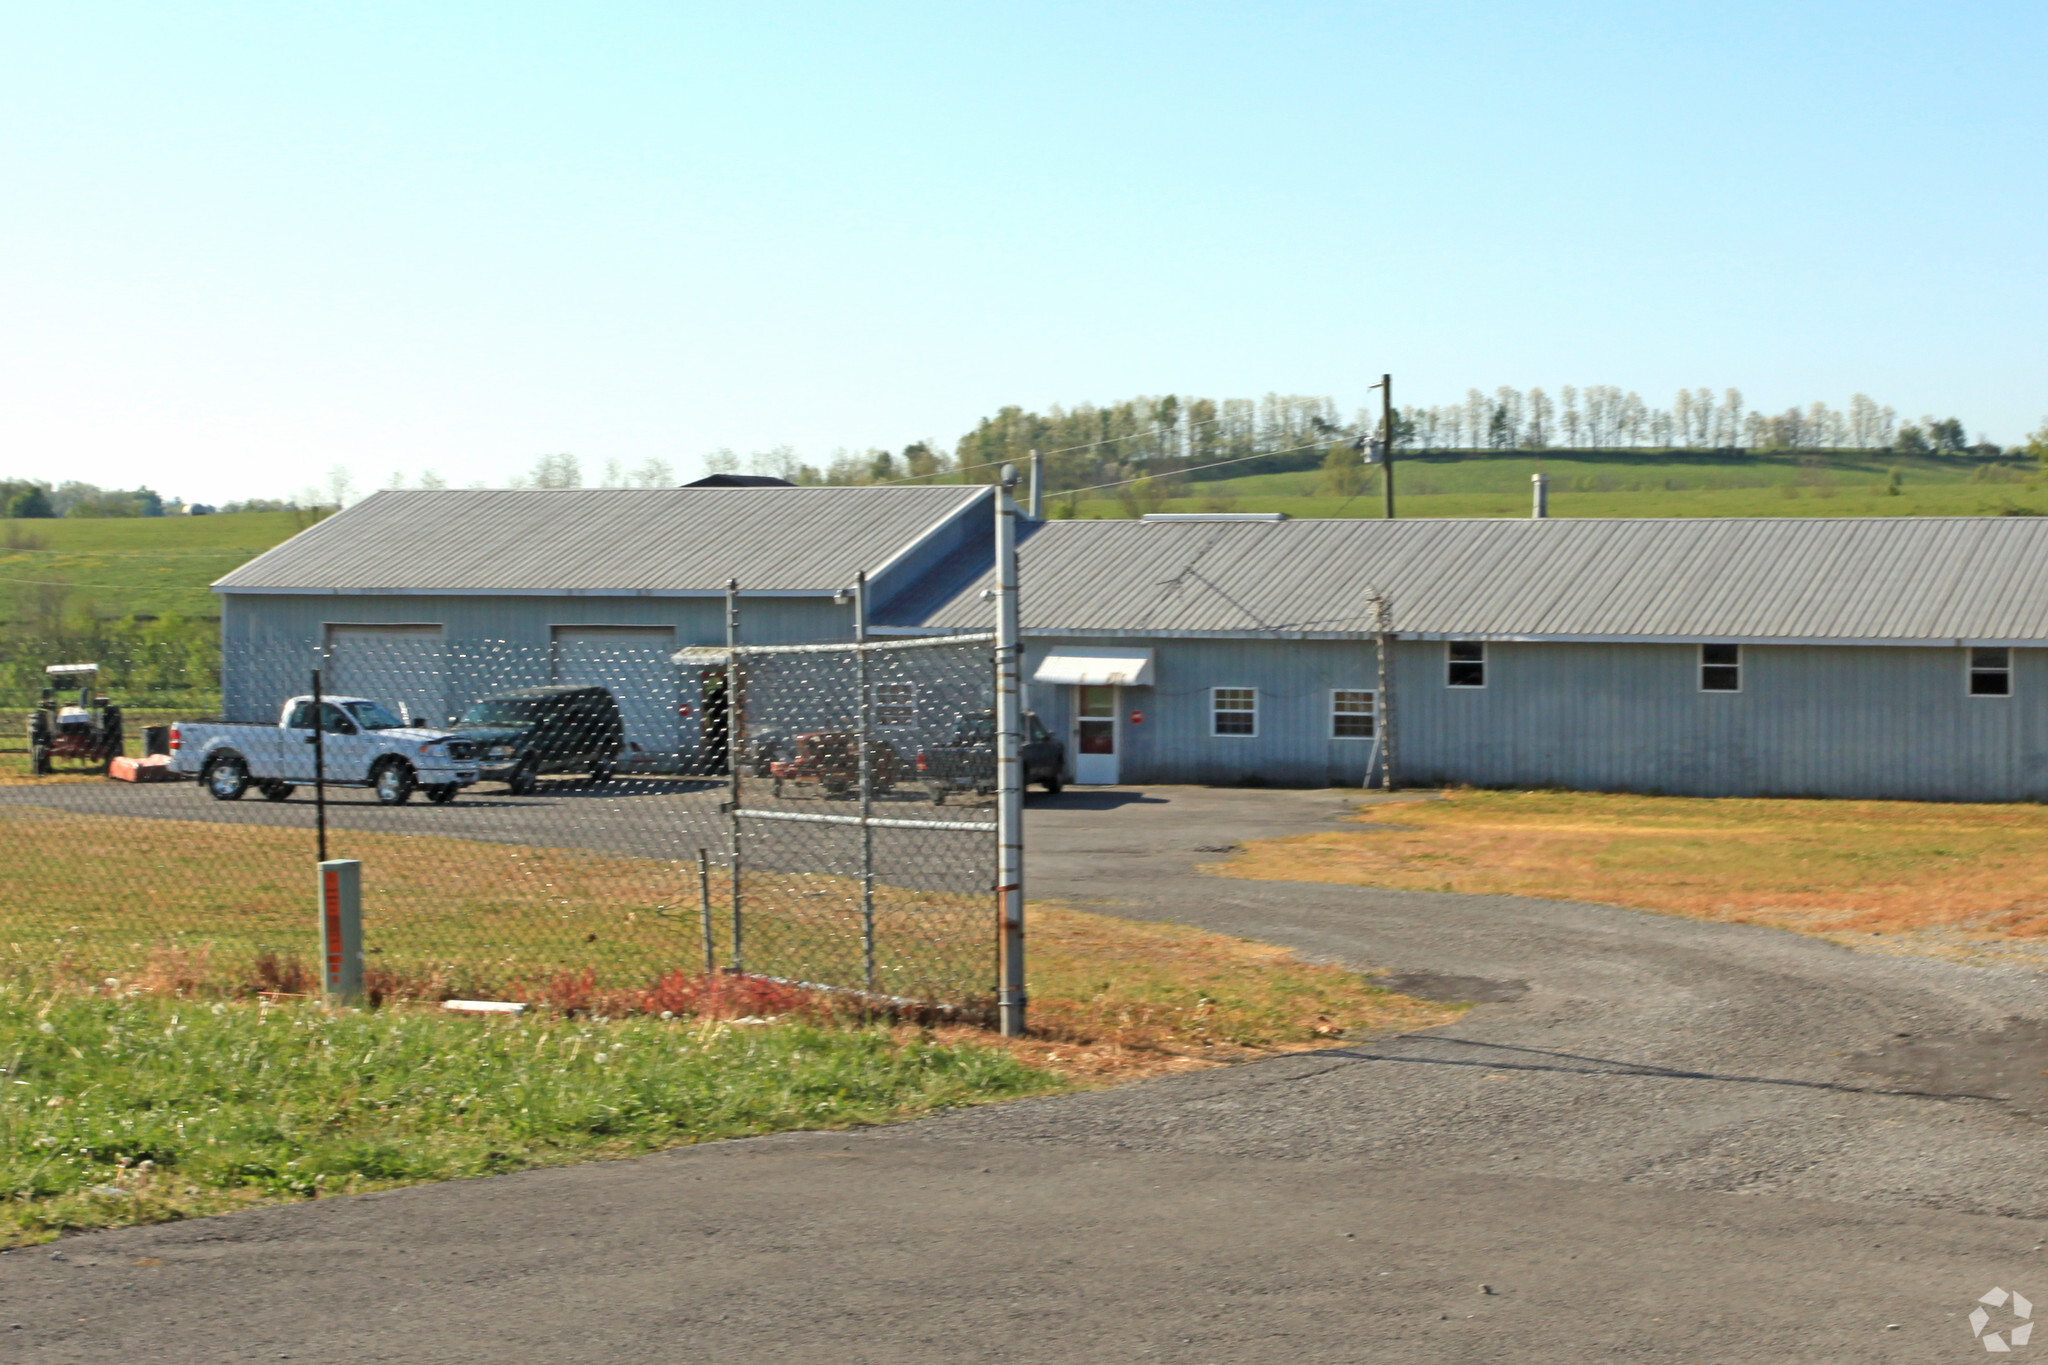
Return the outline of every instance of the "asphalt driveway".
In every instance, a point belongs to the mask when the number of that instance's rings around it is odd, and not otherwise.
[[[718,1144],[649,1158],[393,1192],[91,1237],[0,1258],[0,1360],[41,1361],[1048,1361],[1913,1361],[1980,1358],[1966,1315],[1995,1284],[2048,1306],[2047,981],[2020,970],[1861,953],[1789,934],[1576,904],[1216,879],[1193,871],[1245,837],[1324,826],[1346,809],[1340,793],[1161,790],[1077,793],[1035,804],[1029,821],[1031,893],[1286,943],[1319,958],[1394,969],[1413,992],[1488,1001],[1448,1028],[1090,1094],[971,1110],[889,1128]]]

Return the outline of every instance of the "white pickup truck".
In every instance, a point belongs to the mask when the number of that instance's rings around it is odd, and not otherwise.
[[[409,726],[373,699],[339,696],[321,699],[322,754],[326,784],[370,788],[382,805],[402,805],[417,788],[436,804],[450,802],[460,789],[479,780],[474,745],[445,731]],[[177,722],[171,727],[170,744],[173,770],[199,778],[211,796],[222,801],[238,800],[252,785],[268,800],[281,801],[316,778],[312,697],[303,695],[285,702],[276,725],[204,721]]]

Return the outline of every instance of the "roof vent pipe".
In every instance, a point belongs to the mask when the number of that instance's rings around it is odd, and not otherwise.
[[[1533,519],[1544,519],[1548,518],[1547,493],[1547,476],[1541,472],[1537,472],[1532,475],[1532,510],[1531,515]]]

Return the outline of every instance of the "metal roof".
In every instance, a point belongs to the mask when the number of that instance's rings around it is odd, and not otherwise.
[[[1274,524],[1047,522],[1020,546],[1020,606],[1025,630],[1038,635],[1193,635],[1352,634],[1367,628],[1366,595],[1375,587],[1391,599],[1397,632],[1439,638],[1932,644],[2048,643],[2048,518],[1787,518],[1763,519],[1298,520]],[[990,611],[981,595],[993,580],[985,573],[913,625],[978,625]]]
[[[330,517],[228,574],[212,586],[221,593],[696,595],[721,591],[735,577],[746,592],[817,593],[844,588],[862,568],[872,576],[946,520],[990,496],[988,487],[953,486],[384,491]]]

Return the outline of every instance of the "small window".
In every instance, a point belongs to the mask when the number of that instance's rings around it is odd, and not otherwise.
[[[1252,688],[1219,687],[1212,690],[1212,733],[1217,736],[1255,736],[1257,732],[1257,691]]]
[[[1741,646],[1733,644],[1701,644],[1700,649],[1700,686],[1700,691],[1737,692],[1741,691]]]
[[[1450,641],[1447,647],[1447,686],[1463,688],[1481,688],[1485,686],[1485,643],[1476,641]]]
[[[873,688],[873,724],[878,728],[899,728],[914,725],[916,718],[917,684],[913,682],[876,683]]]
[[[1969,652],[1968,692],[1974,696],[2007,696],[2011,694],[2011,651],[2004,647],[1972,647]]]
[[[1370,690],[1355,690],[1338,689],[1331,693],[1331,736],[1337,739],[1372,739],[1375,733],[1376,717],[1375,693]]]

